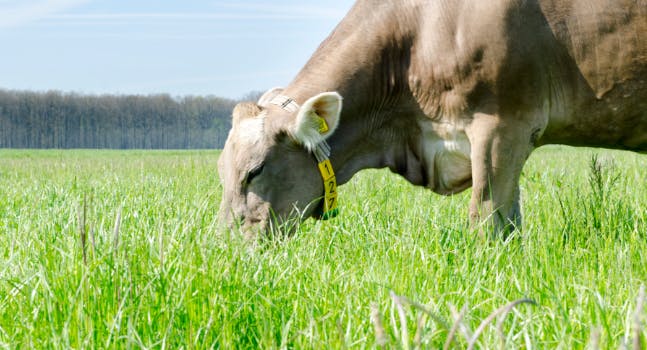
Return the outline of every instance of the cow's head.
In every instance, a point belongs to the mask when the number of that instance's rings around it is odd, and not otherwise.
[[[276,90],[270,90],[256,103],[241,103],[234,107],[231,130],[218,163],[219,174],[224,187],[220,214],[230,227],[239,228],[250,238],[256,237],[260,232],[312,216],[321,216],[323,209],[322,198],[324,194],[323,180],[313,153],[336,130],[342,105],[342,97],[336,92],[323,93],[312,97],[300,106]]]

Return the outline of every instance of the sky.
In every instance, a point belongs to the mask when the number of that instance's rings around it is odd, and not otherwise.
[[[167,93],[173,96],[198,95],[212,95],[230,98],[239,98],[251,92],[287,85],[353,4],[354,0],[225,0],[0,0],[0,89],[43,91],[56,90],[86,94],[148,94]]]

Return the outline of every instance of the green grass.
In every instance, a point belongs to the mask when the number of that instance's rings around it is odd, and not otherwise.
[[[476,348],[506,348],[583,349],[598,341],[601,348],[617,348],[631,340],[640,286],[647,283],[647,156],[599,150],[548,147],[536,151],[525,167],[522,183],[524,231],[508,242],[484,242],[467,228],[468,192],[452,197],[441,197],[411,185],[386,171],[364,171],[340,189],[341,216],[329,222],[306,221],[294,237],[251,252],[240,238],[218,230],[217,211],[222,190],[216,171],[217,151],[0,151],[0,348],[296,348],[373,348],[385,342],[385,348],[443,348],[457,312],[464,311],[460,328],[451,345],[461,349],[467,346],[465,332],[473,333],[484,319],[503,305],[525,297],[537,303],[518,305],[497,327],[497,319],[478,338]],[[599,155],[595,165],[590,157]]]

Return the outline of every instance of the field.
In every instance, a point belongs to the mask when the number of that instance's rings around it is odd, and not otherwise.
[[[647,308],[639,306],[641,286],[647,284],[647,156],[625,152],[549,147],[537,150],[526,165],[522,179],[524,230],[506,242],[480,240],[466,223],[469,191],[453,197],[441,197],[411,185],[387,171],[364,171],[340,189],[341,216],[328,222],[306,221],[294,237],[269,243],[253,250],[236,236],[219,229],[217,214],[222,189],[216,172],[217,151],[40,151],[0,150],[0,348],[221,348],[262,349],[357,348],[444,348],[465,349],[473,338],[475,348],[579,349],[588,348],[616,349],[626,345],[632,348],[638,333],[644,344],[647,331],[635,327],[647,323]],[[479,328],[499,308],[522,298],[534,301],[518,305]]]

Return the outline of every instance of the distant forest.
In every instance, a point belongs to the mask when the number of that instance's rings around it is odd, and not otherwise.
[[[223,148],[231,123],[231,112],[237,101],[215,97],[187,97],[175,98],[165,94],[144,96],[134,95],[86,95],[54,91],[46,92],[32,92],[4,90],[0,89],[0,148],[101,148],[124,149],[202,149]],[[251,93],[248,97],[253,99],[256,95]]]

